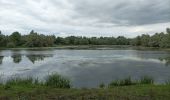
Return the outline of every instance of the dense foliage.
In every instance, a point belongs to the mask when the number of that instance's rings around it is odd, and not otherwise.
[[[135,37],[137,38],[132,39],[130,44],[135,46],[139,46],[154,47],[169,48],[170,46],[170,28],[167,28],[166,31],[166,33],[160,32],[162,33],[155,33],[155,34],[151,36],[147,34],[144,34],[140,36]]]
[[[57,45],[130,45],[137,46],[154,47],[169,48],[170,46],[170,28],[166,28],[166,33],[160,32],[162,33],[155,33],[155,34],[151,36],[147,34],[144,34],[140,36],[138,36],[134,38],[127,38],[123,36],[113,37],[91,37],[71,36],[63,38],[64,37],[57,37],[53,35],[48,35],[38,34],[38,33],[33,31],[33,30],[27,35],[22,35],[18,32],[14,32],[10,35],[3,35],[0,30],[0,47],[11,47],[9,48],[16,47],[49,47]]]

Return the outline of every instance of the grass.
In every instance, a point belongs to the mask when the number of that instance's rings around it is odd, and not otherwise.
[[[150,84],[146,85],[135,85],[119,87],[110,88],[106,88],[98,89],[99,88],[93,89],[72,89],[74,88],[68,89],[62,89],[49,87],[39,86],[33,87],[13,86],[11,88],[7,89],[4,89],[1,85],[0,88],[0,100],[169,100],[170,98],[170,85],[153,85]]]
[[[112,81],[111,83],[107,85],[103,83],[99,85],[99,88],[83,89],[81,89],[71,88],[71,82],[66,78],[62,76],[55,73],[54,74],[48,75],[45,80],[45,81],[42,82],[37,79],[30,78],[17,78],[9,79],[6,83],[2,84],[0,84],[0,100],[169,100],[170,98],[170,85],[168,84],[156,85],[155,86],[154,81],[151,77],[145,76],[143,77],[139,80],[132,80],[131,77],[124,78],[126,79]]]
[[[22,78],[18,77],[9,79],[3,84],[2,83],[0,84],[5,86],[3,87],[10,88],[12,86],[18,86],[27,87],[42,86],[46,87],[61,88],[69,88],[71,87],[70,80],[56,73],[54,73],[52,74],[47,76],[45,81],[43,82],[44,81],[39,81],[37,77],[37,79],[35,79],[31,77],[26,78]]]
[[[110,87],[119,86],[124,86],[133,85],[137,82],[132,82],[132,79],[130,77],[120,80],[115,80],[111,82],[108,86],[108,87],[112,88]]]
[[[30,77],[31,78],[23,78],[25,79],[17,77],[16,78],[12,78],[7,80],[5,84],[6,85],[21,85],[23,86],[28,85],[26,86],[30,85],[34,85],[32,84],[36,83],[36,80]]]
[[[154,83],[154,79],[151,77],[147,76],[143,76],[143,78],[142,76],[139,83],[142,84],[153,84]]]
[[[164,83],[167,85],[170,85],[170,80],[168,80]]]
[[[115,80],[111,82],[111,83],[107,86],[111,88],[117,86],[125,86],[134,85],[147,84],[154,84],[154,79],[151,77],[147,76],[143,76],[143,78],[142,76],[140,80],[132,80],[131,77],[128,77],[124,79],[120,80]]]
[[[70,82],[70,80],[62,76],[57,74],[58,73],[55,73],[51,75],[48,75],[46,79],[45,84],[47,86],[58,88],[70,88],[71,87]]]
[[[99,84],[99,88],[105,88],[105,84],[104,83],[100,83],[102,84]]]

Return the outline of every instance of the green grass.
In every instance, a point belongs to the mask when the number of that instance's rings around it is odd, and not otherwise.
[[[145,76],[143,77],[139,80],[132,80],[131,77],[126,78],[121,80],[116,80],[107,85],[103,83],[99,84],[99,88],[95,88],[87,89],[88,88],[81,89],[71,88],[71,82],[66,78],[62,76],[55,73],[47,76],[45,81],[39,81],[38,79],[28,78],[16,78],[10,79],[4,84],[0,84],[0,100],[169,100],[170,98],[170,85],[168,84],[156,85],[154,84],[154,80],[150,77]]]
[[[57,74],[58,73],[55,73],[51,75],[48,75],[46,79],[45,84],[47,86],[58,88],[70,88],[71,87],[70,82],[70,80],[62,76]]]
[[[4,89],[4,87],[2,86],[0,86],[0,100],[169,100],[170,98],[170,85],[132,85],[130,86],[116,87],[112,88],[92,89],[72,89],[74,88],[68,89],[63,89],[48,87],[42,86],[30,87],[16,86],[12,86],[12,87],[8,89]]]
[[[170,80],[168,80],[164,83],[167,85],[170,85]]]
[[[6,88],[10,88],[12,86],[18,86],[27,87],[42,86],[46,87],[61,88],[70,88],[71,86],[70,80],[65,77],[62,76],[56,73],[54,73],[52,74],[47,76],[45,80],[46,81],[39,81],[37,77],[37,79],[30,77],[26,78],[22,78],[18,77],[8,79],[4,84],[2,82],[1,85],[2,85]]]
[[[17,78],[12,78],[7,80],[5,84],[6,85],[20,85],[24,86],[27,85],[25,86],[32,85],[36,82],[36,80],[30,77],[28,78],[23,78],[15,77]],[[35,81],[34,82],[34,80],[35,80]]]
[[[110,87],[119,86],[124,86],[133,85],[137,82],[133,82],[131,78],[130,77],[120,80],[115,80],[111,82],[108,86],[108,87],[112,88]]]
[[[141,84],[153,84],[154,83],[154,79],[151,77],[147,76],[143,76],[143,78],[142,76],[139,82]]]
[[[154,84],[154,79],[151,77],[147,76],[143,76],[143,78],[142,76],[140,80],[132,80],[131,77],[128,77],[124,79],[120,80],[115,80],[111,82],[108,86],[110,88],[117,86],[125,86],[134,85],[147,84]]]

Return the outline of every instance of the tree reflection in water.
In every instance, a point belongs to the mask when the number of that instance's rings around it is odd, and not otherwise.
[[[161,58],[159,58],[160,61],[164,61],[166,66],[169,66],[170,64],[170,55],[169,57]]]
[[[25,56],[34,64],[36,61],[42,61],[46,58],[48,57],[52,57],[54,55],[29,55]]]
[[[12,55],[11,57],[13,58],[13,62],[16,63],[20,63],[22,60],[22,56],[20,55]]]
[[[0,56],[0,64],[2,64],[4,56]]]

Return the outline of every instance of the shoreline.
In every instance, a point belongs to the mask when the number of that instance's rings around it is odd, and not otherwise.
[[[88,89],[84,88],[80,89],[73,89],[75,88],[69,89],[61,89],[49,87],[44,87],[38,86],[40,87],[32,86],[28,87],[20,86],[4,87],[0,85],[0,100],[169,100],[170,98],[170,85],[148,85],[130,86],[114,87],[109,89],[107,88],[98,88]]]
[[[131,80],[131,78],[127,78],[122,80],[115,80],[108,84],[109,85],[103,84],[99,84],[99,87],[93,88],[76,88],[72,87],[70,81],[65,77],[61,76],[56,73],[57,74],[52,74],[48,76],[45,82],[42,82],[37,79],[29,78],[24,79],[20,78],[16,78],[8,80],[6,83],[1,83],[0,86],[0,100],[116,100],[156,100],[169,100],[170,98],[170,83],[161,84],[161,85],[154,84],[154,80],[153,79],[148,77],[144,77],[139,80]]]
[[[166,48],[150,47],[136,46],[126,45],[57,45],[59,46],[47,47],[24,47],[8,48],[0,48],[0,50],[39,50],[43,49],[42,50],[50,49],[54,49],[63,50],[61,49],[66,50],[64,49],[73,50],[71,49],[76,50],[114,50],[118,49],[133,50],[159,50],[170,51],[170,48]]]

